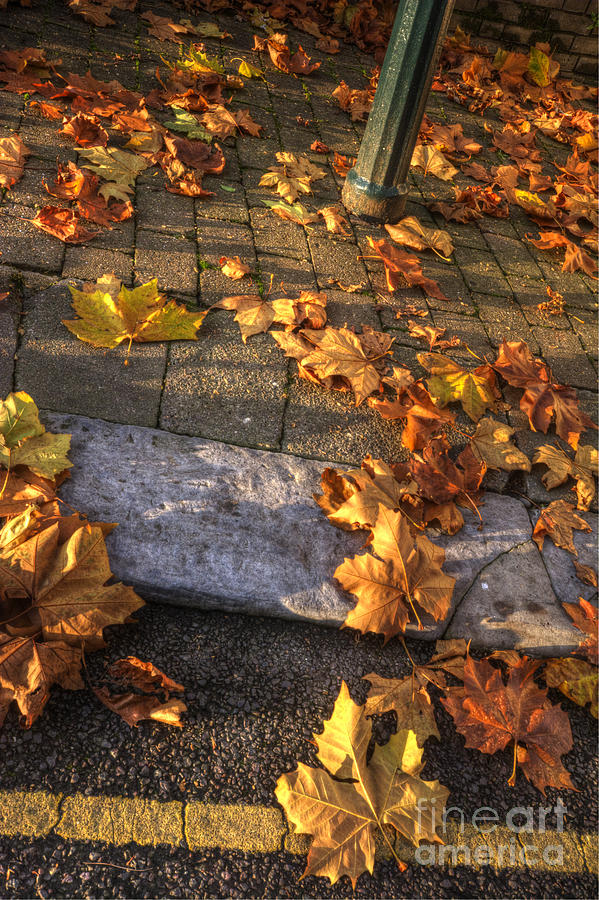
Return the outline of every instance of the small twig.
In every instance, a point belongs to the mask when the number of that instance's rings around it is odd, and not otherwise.
[[[135,873],[146,872],[151,871],[151,868],[147,868],[139,869],[119,865],[101,861],[99,862],[88,861],[85,865],[95,865],[102,866],[111,867],[124,870],[130,872]]]

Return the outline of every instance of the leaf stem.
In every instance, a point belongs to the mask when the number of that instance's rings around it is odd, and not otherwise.
[[[515,784],[516,777],[517,757],[518,743],[516,740],[514,743],[513,766],[511,774],[508,780],[508,783],[512,788]]]

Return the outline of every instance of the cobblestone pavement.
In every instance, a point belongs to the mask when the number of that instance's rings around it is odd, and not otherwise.
[[[42,184],[55,178],[57,160],[76,160],[76,150],[55,124],[37,116],[22,96],[0,91],[0,128],[17,132],[32,151],[23,178],[2,201],[0,209],[0,291],[12,285],[11,299],[0,307],[0,393],[16,388],[28,390],[42,408],[205,437],[236,444],[355,464],[367,453],[389,459],[401,457],[398,423],[384,421],[364,405],[356,409],[349,395],[324,391],[296,377],[296,363],[285,359],[269,335],[256,335],[244,346],[230,312],[215,311],[205,320],[198,341],[135,346],[128,368],[123,367],[121,351],[101,352],[78,341],[60,323],[71,312],[67,289],[44,302],[36,293],[61,279],[87,280],[114,271],[127,285],[157,276],[160,288],[173,297],[205,308],[226,294],[256,291],[256,283],[230,281],[216,266],[221,254],[241,256],[262,286],[283,284],[289,293],[318,287],[328,293],[331,325],[371,325],[394,334],[394,358],[421,373],[415,354],[421,346],[407,333],[407,318],[396,319],[393,311],[408,304],[427,310],[427,320],[458,336],[479,356],[493,357],[501,338],[523,339],[552,366],[556,379],[580,389],[581,407],[597,420],[596,295],[593,281],[585,275],[563,273],[557,259],[534,248],[524,237],[537,229],[519,208],[512,206],[508,220],[488,217],[464,226],[437,218],[426,208],[430,201],[454,197],[452,185],[412,172],[408,213],[449,230],[456,248],[450,263],[434,257],[424,260],[425,274],[436,279],[451,302],[427,299],[418,287],[387,295],[382,263],[368,258],[367,236],[380,237],[386,232],[351,217],[350,236],[330,235],[322,225],[302,226],[276,218],[261,202],[274,194],[257,184],[279,149],[306,154],[327,170],[327,177],[314,184],[316,205],[339,201],[342,182],[325,157],[308,150],[316,138],[343,154],[356,155],[363,125],[351,122],[330,95],[342,78],[352,87],[363,87],[375,60],[353,48],[328,58],[314,48],[314,38],[289,28],[291,41],[300,41],[323,66],[305,79],[282,74],[261,54],[251,52],[253,30],[247,23],[226,14],[201,16],[201,21],[215,21],[232,36],[205,44],[233,72],[240,56],[266,70],[266,80],[248,79],[232,105],[247,108],[264,128],[264,138],[230,138],[223,144],[227,162],[223,176],[206,178],[203,185],[216,193],[213,200],[197,200],[165,192],[163,174],[154,166],[137,178],[134,217],[82,246],[69,246],[34,228],[28,221],[49,198]],[[43,46],[49,58],[62,58],[63,70],[119,81],[146,93],[156,86],[155,65],[178,54],[176,45],[154,40],[136,14],[117,10],[118,28],[92,28],[55,0],[26,9],[10,5],[0,28],[1,47]],[[479,161],[498,163],[485,126],[496,114],[476,115],[434,92],[426,110],[432,120],[462,124],[465,134],[486,146]],[[566,489],[548,494],[534,473],[489,474],[486,485],[494,491],[514,490],[542,502],[568,494]],[[547,284],[564,294],[566,315],[544,319],[536,305],[546,297]],[[538,134],[547,173],[554,174],[552,162],[565,160],[567,148]],[[527,453],[546,438],[523,427],[516,440]],[[137,8],[168,15],[171,7],[142,1]],[[526,425],[516,404],[506,415],[517,428]],[[460,172],[454,182],[462,188],[473,182]],[[353,294],[340,289],[336,282],[361,286]],[[461,360],[473,358],[462,348],[452,352]],[[458,416],[458,428],[469,427],[468,419]],[[454,430],[451,440],[458,445],[464,437]]]

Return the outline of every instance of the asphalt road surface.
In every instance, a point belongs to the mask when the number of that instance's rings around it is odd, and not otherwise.
[[[0,733],[1,783],[6,809],[0,811],[0,895],[10,897],[352,897],[351,883],[345,878],[331,888],[325,879],[310,877],[300,882],[305,855],[283,849],[243,852],[243,833],[252,834],[251,805],[259,819],[278,807],[273,792],[278,777],[300,761],[315,764],[311,734],[329,717],[343,678],[356,701],[364,700],[367,686],[360,678],[371,670],[390,677],[409,673],[409,667],[400,644],[392,640],[385,648],[377,637],[282,621],[149,605],[138,614],[136,625],[110,629],[109,649],[89,657],[90,676],[99,682],[106,662],[131,654],[148,659],[186,686],[188,713],[182,730],[146,722],[133,730],[97,702],[91,692],[66,693],[56,689],[43,715],[28,732],[21,730],[12,711]],[[582,861],[579,837],[597,833],[597,770],[595,721],[587,713],[564,700],[573,728],[574,748],[564,760],[580,792],[560,792],[566,811],[564,839],[567,845],[562,863],[495,867],[458,864],[412,864],[401,874],[391,860],[377,857],[373,876],[360,877],[354,895],[368,897],[595,897],[596,884],[590,850]],[[147,835],[123,844],[116,831],[109,840],[87,839],[95,826],[75,812],[70,838],[53,827],[7,836],[11,829],[28,830],[26,813],[10,814],[10,797],[41,812],[37,794],[31,800],[31,792],[47,792],[58,805],[80,795],[81,810],[95,798],[136,798],[157,801],[152,809],[179,811],[185,804],[214,812],[242,809],[235,834],[221,828],[221,846],[190,848],[194,839],[155,844]],[[450,803],[464,811],[466,818],[483,805],[496,810],[501,822],[513,807],[555,807],[559,793],[548,789],[546,799],[520,775],[513,790],[506,784],[512,765],[510,750],[491,757],[465,748],[447,713],[436,704],[441,741],[426,741],[424,779],[440,779],[450,790]],[[390,714],[376,721],[375,733],[381,741],[392,732],[394,718]],[[431,646],[411,641],[408,648],[417,661],[427,660]],[[151,813],[147,829],[160,828],[159,817]],[[547,828],[556,829],[554,812],[547,815]],[[569,836],[578,835],[577,851]]]

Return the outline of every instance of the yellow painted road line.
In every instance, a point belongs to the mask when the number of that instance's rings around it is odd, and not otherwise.
[[[256,805],[166,801],[112,796],[66,796],[42,792],[0,791],[0,836],[44,837],[55,833],[68,840],[103,842],[109,845],[129,844],[182,846],[194,851],[212,848],[258,854],[281,851],[294,854],[306,854],[310,840],[307,836],[289,833],[279,808]],[[427,845],[416,848],[404,842],[397,841],[398,855],[407,862],[424,866],[456,866],[531,869],[569,873],[597,873],[597,835],[572,830],[525,833],[516,834],[503,826],[485,835],[469,824],[461,830],[451,821],[444,836],[445,845]],[[385,847],[378,845],[377,854],[385,856]]]

